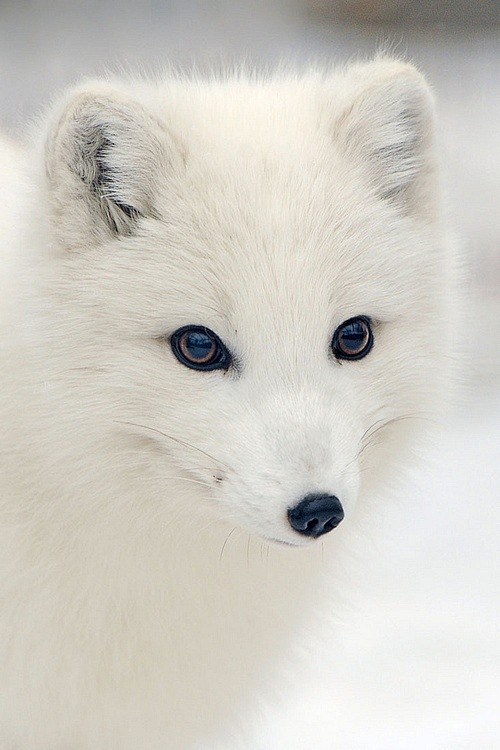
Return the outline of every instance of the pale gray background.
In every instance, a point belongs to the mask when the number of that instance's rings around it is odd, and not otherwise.
[[[270,708],[255,730],[255,737],[241,745],[249,750],[484,750],[500,748],[499,709],[498,585],[500,577],[497,552],[499,523],[500,406],[498,351],[500,308],[500,47],[498,2],[410,2],[394,0],[256,0],[182,0],[55,2],[0,1],[0,125],[16,135],[30,116],[62,87],[79,77],[121,67],[157,71],[172,61],[188,69],[194,61],[199,69],[244,58],[261,66],[285,59],[339,61],[370,54],[382,45],[413,58],[424,70],[437,91],[441,139],[453,216],[469,253],[468,282],[472,295],[464,339],[471,344],[473,356],[469,369],[469,385],[461,407],[443,433],[429,468],[415,472],[403,497],[385,509],[384,520],[353,581],[351,593],[331,629],[327,644],[315,647],[308,669],[296,666],[292,688],[283,691],[279,705]]]

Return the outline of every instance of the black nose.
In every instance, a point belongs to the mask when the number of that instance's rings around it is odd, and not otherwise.
[[[288,518],[291,525],[296,531],[304,535],[316,538],[330,531],[340,524],[344,516],[343,508],[337,497],[326,494],[309,494],[295,507],[288,510]]]

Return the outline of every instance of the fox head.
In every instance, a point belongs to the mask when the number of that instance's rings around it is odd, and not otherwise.
[[[46,367],[47,431],[57,431],[63,462],[75,485],[87,486],[97,505],[134,488],[137,519],[154,507],[157,519],[185,513],[197,524],[203,513],[263,538],[291,545],[308,545],[350,516],[356,501],[381,497],[401,461],[402,451],[420,420],[433,415],[438,405],[450,342],[447,282],[449,270],[448,245],[442,226],[433,131],[433,100],[425,80],[410,64],[379,58],[341,72],[207,81],[171,80],[162,84],[97,81],[77,87],[54,109],[45,141],[42,210],[48,231],[42,277],[46,303],[38,316],[36,340],[41,356],[49,352]]]

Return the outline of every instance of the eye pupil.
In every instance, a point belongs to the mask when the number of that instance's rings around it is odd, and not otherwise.
[[[367,355],[373,346],[373,336],[370,325],[369,319],[364,317],[357,317],[344,322],[335,332],[332,344],[333,351],[337,359],[359,359]]]
[[[355,322],[344,327],[341,333],[341,339],[343,347],[347,350],[355,352],[359,350],[363,345],[366,338],[366,329],[359,322]]]
[[[215,341],[209,336],[202,332],[194,331],[196,332],[188,332],[184,334],[181,340],[181,344],[184,353],[194,361],[204,362],[211,358],[215,349]]]

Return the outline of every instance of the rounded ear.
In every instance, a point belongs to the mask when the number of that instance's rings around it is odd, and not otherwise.
[[[51,129],[46,144],[45,157],[51,202],[59,235],[63,234],[66,245],[88,244],[89,238],[100,239],[131,233],[141,217],[154,217],[159,175],[166,175],[182,161],[180,148],[166,128],[138,102],[105,83],[97,82],[73,91]]]
[[[429,179],[435,171],[434,148],[434,106],[432,94],[424,78],[412,65],[395,60],[380,58],[372,62],[353,66],[341,78],[338,84],[339,111],[333,122],[333,132],[335,140],[356,166],[366,173],[376,193],[382,198],[395,204],[406,213],[418,211],[431,186]]]

